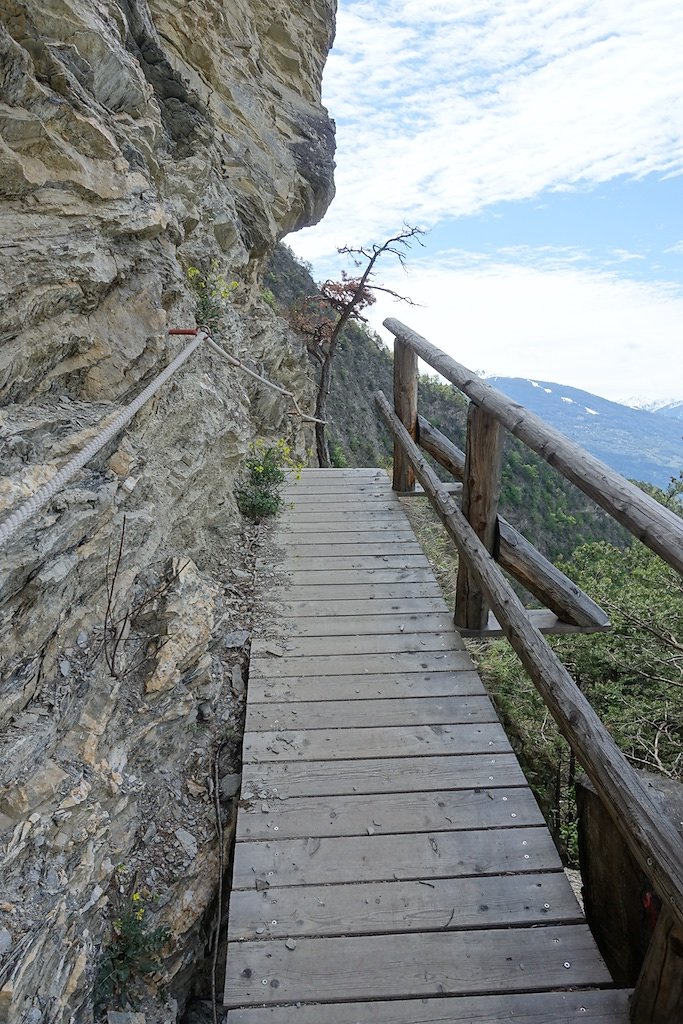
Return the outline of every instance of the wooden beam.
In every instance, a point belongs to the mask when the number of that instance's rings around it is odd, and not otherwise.
[[[596,624],[579,626],[560,619],[549,609],[528,609],[527,613],[531,622],[545,635],[556,635],[585,634],[608,631],[610,625],[602,626]],[[506,636],[504,631],[492,612],[490,612],[485,627],[477,630],[458,627],[462,636],[487,640],[500,638]]]
[[[683,521],[676,515],[538,417],[483,381],[474,373],[396,319],[388,318],[383,324],[396,338],[413,349],[415,353],[480,406],[498,419],[500,423],[601,506],[617,521],[683,575]]]
[[[398,340],[394,343],[394,411],[411,436],[415,438],[417,431],[417,409],[418,363],[417,355],[411,347]],[[415,480],[414,473],[400,446],[395,444],[393,463],[393,490],[401,492],[408,492],[414,490]]]
[[[609,616],[569,578],[552,564],[503,517],[498,516],[499,540],[497,562],[564,623],[590,630],[603,630],[609,627]],[[463,480],[465,468],[465,454],[425,418],[418,416],[418,440],[420,445],[458,480]]]
[[[431,455],[441,465],[449,471],[457,481],[463,482],[465,471],[465,454],[445,435],[422,416],[418,414],[418,423],[417,440],[421,447]]]
[[[651,941],[646,954],[640,977],[633,994],[631,1006],[631,1024],[679,1024],[683,1019],[683,928],[667,906],[663,906]]]
[[[683,924],[683,863],[680,856],[680,837],[671,824],[662,817],[660,805],[653,798],[645,782],[621,752],[603,724],[564,666],[531,622],[525,609],[498,567],[452,500],[442,489],[441,483],[413,440],[393,412],[385,396],[378,391],[376,402],[385,421],[404,450],[443,524],[456,543],[460,556],[468,561],[470,569],[476,576],[496,617],[566,739],[596,788],[612,820],[621,832],[638,862],[649,873],[665,903],[670,906],[678,924]]]
[[[463,485],[462,512],[487,551],[496,558],[498,537],[497,514],[500,493],[503,432],[498,421],[472,402],[468,409],[467,426],[466,459]],[[469,630],[484,630],[488,620],[488,608],[477,580],[470,572],[466,561],[460,559],[457,576],[454,620],[456,625]]]

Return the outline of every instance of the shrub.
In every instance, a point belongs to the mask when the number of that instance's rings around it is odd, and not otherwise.
[[[283,502],[279,490],[285,479],[285,469],[294,469],[300,476],[301,464],[291,455],[291,449],[284,440],[280,439],[274,444],[269,444],[261,439],[252,444],[246,466],[248,476],[245,485],[236,491],[238,507],[244,516],[255,521],[274,515],[281,509]]]

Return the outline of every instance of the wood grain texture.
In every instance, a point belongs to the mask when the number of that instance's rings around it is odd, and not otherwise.
[[[586,990],[578,992],[536,993],[408,999],[365,1002],[328,1003],[324,1005],[302,1005],[296,1007],[296,1024],[407,1024],[525,1024],[628,1024],[628,991]],[[275,1006],[255,1009],[236,1009],[228,1012],[228,1024],[292,1024],[292,1008]]]
[[[417,355],[414,350],[400,341],[395,342],[393,357],[394,385],[394,408],[397,415],[412,437],[416,437],[417,427],[418,365]],[[394,446],[392,489],[396,491],[408,492],[414,489],[415,476],[411,466],[398,445]]]
[[[441,831],[482,828],[500,829],[543,824],[543,819],[529,788],[512,788],[499,790],[490,789],[455,791],[435,791],[426,797],[419,793],[383,794],[323,797],[305,797],[257,802],[238,817],[237,840],[298,838]]]
[[[419,651],[399,653],[324,655],[305,657],[255,658],[250,667],[250,671],[254,678],[279,678],[287,676],[307,675],[328,676],[353,674],[392,673],[419,671],[455,671],[470,659],[465,651]]]
[[[402,696],[394,699],[355,701],[292,702],[249,705],[245,726],[246,731],[269,731],[283,729],[352,728],[466,723],[475,722],[499,722],[488,696],[413,698]]]
[[[495,558],[497,554],[498,530],[497,516],[501,484],[501,469],[503,442],[503,431],[497,420],[474,403],[470,403],[467,419],[466,452],[461,511],[484,547]],[[455,625],[471,630],[481,630],[487,625],[488,607],[478,579],[470,571],[466,560],[460,559],[458,566],[455,605]]]
[[[364,655],[386,653],[412,653],[424,651],[464,651],[464,644],[460,636],[452,630],[438,632],[412,633],[398,630],[394,633],[368,634],[313,637],[285,638],[276,646],[270,641],[260,641],[255,639],[252,644],[252,658],[267,661],[272,658],[285,656],[288,658],[359,654]],[[280,651],[280,655],[271,654],[272,651]]]
[[[521,787],[525,785],[525,778],[514,755],[499,753],[493,756],[486,754],[399,758],[375,757],[354,760],[269,762],[265,765],[244,764],[242,776],[242,797],[246,799],[283,795],[287,797],[419,792],[425,794],[441,789],[502,788]]]
[[[300,645],[303,640],[314,637],[333,637],[350,636],[356,638],[360,636],[403,635],[408,628],[413,636],[424,633],[442,633],[449,630],[452,618],[446,613],[412,613],[405,615],[395,615],[331,616],[323,615],[300,618],[294,623],[280,616],[278,624],[279,632],[290,651],[296,653],[304,653]]]
[[[456,695],[483,694],[485,690],[479,676],[473,669],[467,654],[459,670],[448,672],[416,672],[396,674],[341,675],[332,677],[300,676],[294,677],[251,679],[249,685],[249,702],[255,704],[286,700],[328,700],[333,696],[343,700],[361,700],[401,696],[414,697],[424,696],[428,697]]]
[[[285,593],[286,603],[282,605],[283,618],[309,617],[317,612],[326,617],[332,616],[398,614],[414,612],[447,612],[447,606],[443,597],[433,598],[400,598],[340,599],[290,601]]]
[[[283,941],[231,943],[227,963],[225,1005],[232,1006],[251,1000],[265,1003],[336,1000],[352,994],[358,999],[498,991],[548,990],[572,984],[585,986],[609,984],[609,975],[596,955],[590,933],[584,924],[540,928],[362,936],[346,938],[300,938],[292,952]]]
[[[583,915],[563,871],[547,874],[478,877],[462,879],[436,879],[426,886],[423,880],[345,884],[276,890],[272,887],[266,891],[248,890],[234,893],[231,902],[229,940],[251,940],[260,937],[277,938],[420,931],[442,931],[512,926],[518,924],[538,925],[559,922],[580,922]]]
[[[489,750],[493,753],[509,752],[510,746],[502,726],[495,724],[413,726],[409,728],[395,727],[379,727],[302,730],[279,730],[271,732],[249,732],[244,735],[243,758],[245,763],[278,760],[328,760],[363,757],[370,755],[402,757],[475,753]]]
[[[349,837],[293,839],[289,840],[242,842],[236,844],[233,877],[234,889],[254,889],[258,877],[272,886],[295,886],[398,879],[427,879],[481,875],[561,870],[561,862],[547,828],[539,827],[493,830],[480,830]]]

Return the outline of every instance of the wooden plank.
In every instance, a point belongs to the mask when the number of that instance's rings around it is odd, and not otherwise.
[[[397,340],[394,345],[393,361],[394,407],[396,414],[412,437],[416,437],[417,425],[418,364],[417,356],[412,348]],[[394,445],[392,486],[395,491],[408,492],[414,488],[415,476],[399,445]]]
[[[281,608],[283,618],[294,620],[299,617],[309,617],[318,611],[322,617],[337,616],[378,615],[389,614],[429,613],[433,612],[442,613],[447,612],[447,605],[442,597],[435,598],[365,599],[360,600],[288,601]]]
[[[357,528],[356,530],[333,532],[329,530],[325,532],[310,532],[306,531],[298,533],[289,532],[285,535],[288,547],[300,547],[310,545],[318,545],[323,541],[330,546],[340,547],[348,545],[376,544],[378,531],[371,528],[367,530]],[[403,530],[392,531],[391,535],[398,545],[402,542],[415,543],[415,536],[407,524]]]
[[[258,732],[244,733],[243,758],[244,763],[280,760],[329,760],[373,756],[391,756],[402,757],[483,752],[487,750],[492,753],[509,752],[510,746],[504,731],[500,725],[483,723],[475,725],[449,725],[415,726],[407,729],[398,727],[370,727],[359,729],[279,730],[275,732]]]
[[[422,880],[361,883],[264,890],[244,890],[234,893],[231,899],[228,941],[311,936],[379,934],[390,932],[442,931],[544,924],[562,922],[579,923],[582,919],[579,905],[563,872],[556,873],[459,879],[437,879],[426,884]]]
[[[392,410],[385,397],[379,393],[376,400],[385,420],[404,446],[422,484],[430,493],[433,506],[485,591],[488,601],[508,638],[558,725],[599,794],[608,812],[644,871],[653,879],[657,891],[674,913],[679,924],[683,923],[683,862],[680,856],[680,838],[671,823],[662,816],[661,809],[643,780],[621,752],[602,722],[563,665],[532,623],[518,598],[451,499],[440,491],[438,479]]]
[[[323,532],[331,530],[339,532],[358,530],[360,522],[364,531],[377,529],[406,528],[406,519],[402,513],[381,512],[377,510],[370,513],[365,513],[357,518],[352,518],[346,513],[337,512],[321,516],[311,514],[296,514],[292,513],[281,517],[277,520],[275,533],[287,535],[310,530],[317,532]]]
[[[382,539],[378,537],[374,542],[363,544],[350,544],[344,545],[343,556],[348,558],[367,557],[396,556],[399,551],[404,555],[423,556],[423,552],[417,541],[403,542],[400,546],[392,543],[391,539]],[[293,545],[288,542],[288,555],[292,559],[300,557],[311,558],[324,558],[330,552],[330,547],[323,543],[312,545]],[[336,546],[335,551],[340,552],[340,548]]]
[[[509,994],[426,999],[386,1000],[368,1003],[354,1002],[300,1005],[296,1009],[296,1024],[358,1024],[512,1024],[581,1024],[628,1024],[628,991],[598,990],[571,992]],[[250,1009],[238,1008],[228,1012],[228,1024],[292,1024],[292,1008],[285,1005]]]
[[[463,660],[463,668],[457,671],[429,673],[404,673],[398,676],[388,674],[344,675],[320,678],[312,676],[285,677],[281,679],[250,679],[248,688],[249,702],[253,704],[292,699],[305,700],[328,700],[333,692],[338,699],[349,700],[361,700],[398,695],[425,697],[454,695],[483,694],[485,690],[477,673]]]
[[[340,600],[385,598],[383,599],[400,598],[439,597],[442,593],[436,581],[421,583],[375,583],[359,584],[295,585],[286,587],[287,599],[292,601],[303,600]]]
[[[297,586],[324,585],[335,586],[343,584],[392,583],[434,583],[434,577],[430,568],[423,568],[385,569],[387,568],[372,568],[345,570],[336,570],[324,569],[299,571],[295,570],[287,572],[287,579],[290,585]]]
[[[332,571],[340,569],[385,568],[422,568],[430,566],[425,554],[394,554],[392,555],[368,555],[364,556],[330,555],[326,558],[324,564]],[[308,557],[303,553],[292,556],[288,555],[278,567],[286,571],[295,570],[317,569],[322,565],[319,557]]]
[[[450,831],[454,829],[510,828],[543,824],[543,819],[529,788],[508,788],[496,790],[433,791],[427,798],[421,793],[360,794],[351,796],[305,797],[259,802],[238,817],[237,840],[346,836],[352,835]]]
[[[411,653],[426,651],[465,651],[461,636],[453,630],[438,632],[413,633],[411,627],[406,633],[404,625],[404,631],[397,630],[394,634],[337,635],[317,637],[285,638],[275,644],[271,641],[255,639],[252,643],[252,659],[271,661],[273,657],[285,656],[289,658],[301,657],[361,654],[365,656],[380,653]],[[279,651],[281,655],[273,655],[272,651]]]
[[[300,544],[300,536],[316,538],[310,543],[320,543],[325,541],[332,531],[334,536],[343,533],[357,534],[361,530],[363,534],[383,532],[399,533],[399,539],[407,539],[400,535],[408,533],[408,527],[404,518],[397,517],[394,523],[389,522],[385,519],[366,520],[365,517],[359,518],[350,518],[347,514],[346,521],[337,523],[323,522],[318,521],[314,524],[302,523],[280,523],[274,533],[275,539],[280,542]]]
[[[299,637],[317,637],[373,635],[378,636],[382,634],[395,635],[409,630],[415,635],[427,632],[439,632],[448,630],[452,625],[450,616],[445,613],[417,613],[400,615],[340,616],[322,616],[306,618],[297,617],[294,621],[282,619],[276,624],[286,637],[288,646],[292,645],[292,651],[301,652],[298,641]]]
[[[379,654],[323,655],[303,658],[257,658],[251,661],[250,674],[251,678],[279,678],[287,676],[312,675],[322,676],[333,675],[397,673],[415,671],[456,671],[463,663],[463,657],[470,658],[465,652],[455,651],[438,652],[424,651],[392,654]]]
[[[503,444],[503,430],[496,419],[474,403],[470,403],[467,420],[466,456],[462,500],[462,512],[486,550],[495,557],[497,552],[497,519],[501,482],[501,468]],[[488,609],[483,592],[477,578],[471,574],[466,559],[460,559],[458,566],[455,605],[455,625],[472,630],[481,630],[485,628],[488,617]]]
[[[600,505],[613,517],[683,575],[683,522],[676,514],[659,503],[538,417],[481,380],[469,370],[396,319],[384,320],[384,326],[471,399],[498,419],[500,423]]]
[[[420,484],[416,484],[414,490],[410,491],[396,491],[397,495],[404,498],[425,497],[426,493]],[[446,483],[444,485],[449,494],[462,494],[462,485],[455,483],[450,484]]]
[[[558,619],[554,612],[546,609],[532,609],[526,611],[530,621],[541,633],[551,635],[562,635],[604,632],[610,629],[609,622],[601,625],[595,623],[581,626],[572,624]],[[492,639],[505,636],[505,631],[491,611],[484,629],[474,629],[458,628],[461,635],[467,637],[478,637],[484,639]]]
[[[520,787],[527,783],[514,754],[499,754],[492,757],[488,754],[480,754],[423,758],[377,758],[312,762],[269,762],[265,765],[244,765],[242,776],[242,799],[282,795],[287,797],[304,796],[351,795],[356,793],[421,792],[443,789],[467,789],[477,787]]]
[[[233,889],[254,889],[257,878],[272,886],[298,886],[379,880],[422,879],[561,870],[561,862],[546,826],[510,829],[459,831],[349,837],[311,838],[272,841],[238,842],[235,847],[233,877]]]
[[[400,503],[395,494],[377,491],[360,494],[350,489],[344,489],[338,496],[332,493],[325,495],[301,492],[284,495],[285,509],[300,510],[331,507],[336,508],[343,508],[350,504],[356,506],[360,510],[373,508],[400,508]]]
[[[281,1002],[339,1000],[352,994],[358,999],[496,991],[544,990],[571,985],[607,985],[611,980],[597,953],[586,925],[557,925],[540,928],[364,936],[299,939],[293,952],[281,941],[232,943],[228,954],[225,997],[227,1006],[237,1006],[245,1002],[277,1003]]]
[[[473,722],[497,722],[498,718],[488,696],[415,698],[402,697],[395,699],[388,698],[376,700],[354,701],[332,700],[313,702],[290,701],[285,703],[248,706],[245,727],[248,731],[270,731],[284,729],[352,728],[466,723]]]

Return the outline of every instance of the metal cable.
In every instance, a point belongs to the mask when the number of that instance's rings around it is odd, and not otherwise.
[[[157,377],[93,439],[75,456],[60,469],[50,481],[41,487],[0,525],[0,545],[8,541],[18,529],[55,495],[58,490],[65,484],[99,451],[121,430],[203,342],[207,339],[208,335],[200,329],[193,339]]]

